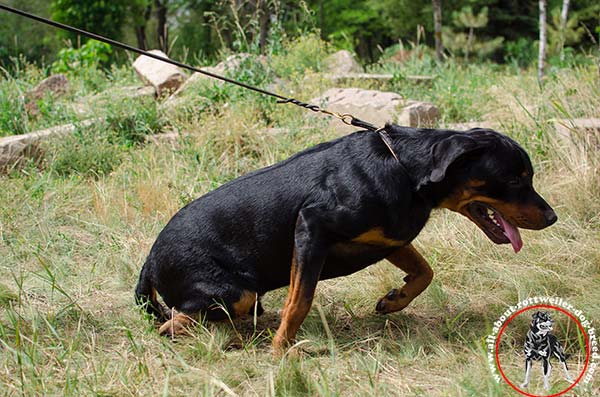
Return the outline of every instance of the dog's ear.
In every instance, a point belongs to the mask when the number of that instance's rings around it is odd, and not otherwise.
[[[460,158],[468,154],[472,153],[489,145],[489,140],[478,140],[464,133],[450,136],[434,144],[431,149],[431,153],[432,167],[429,180],[434,183],[442,181],[445,178],[448,168]]]

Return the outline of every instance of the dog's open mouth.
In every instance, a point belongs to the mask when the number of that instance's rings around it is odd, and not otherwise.
[[[515,253],[519,252],[523,245],[523,243],[518,228],[503,218],[499,212],[493,208],[481,202],[473,202],[468,204],[467,209],[473,220],[495,244],[502,244],[511,243]]]

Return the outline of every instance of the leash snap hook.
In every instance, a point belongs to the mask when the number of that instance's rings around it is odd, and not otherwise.
[[[350,114],[341,114],[343,115],[339,115],[339,118],[344,124],[352,126],[353,125],[354,117]]]

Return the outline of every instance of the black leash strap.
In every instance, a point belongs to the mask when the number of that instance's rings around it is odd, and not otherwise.
[[[293,98],[283,96],[279,94],[271,92],[216,74],[167,58],[159,56],[124,43],[93,33],[26,12],[21,10],[16,9],[0,3],[0,9],[9,12],[64,30],[90,38],[102,42],[164,62],[223,81],[230,83],[261,94],[274,97],[278,99],[277,103],[283,104],[290,103],[318,113],[322,113],[337,118],[346,124],[366,129],[370,131],[377,132],[394,157],[398,160],[390,144],[391,141],[384,128],[379,128],[370,123],[359,119],[349,114],[342,114],[324,109],[316,105],[303,102]]]

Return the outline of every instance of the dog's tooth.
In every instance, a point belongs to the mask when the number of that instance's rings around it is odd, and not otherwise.
[[[487,208],[487,214],[491,216],[492,216],[494,212],[489,208]]]

